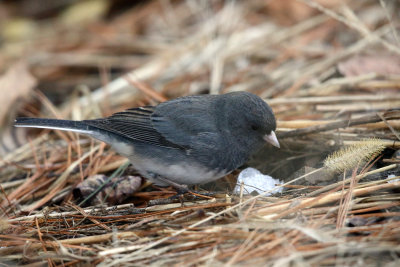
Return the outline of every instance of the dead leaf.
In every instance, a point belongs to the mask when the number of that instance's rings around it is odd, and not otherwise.
[[[3,125],[4,120],[11,111],[16,109],[15,105],[19,100],[23,99],[27,99],[31,92],[34,87],[36,86],[37,82],[36,78],[29,72],[27,64],[24,62],[19,62],[10,67],[10,68],[4,75],[0,77],[0,96],[1,94],[0,103],[0,125]]]
[[[338,64],[338,69],[340,73],[347,77],[358,76],[363,74],[374,73],[379,75],[400,74],[400,57],[392,55],[358,55]]]
[[[95,192],[102,186],[104,187],[98,192],[88,201],[85,204],[93,205],[102,204],[106,202],[113,205],[122,203],[126,199],[134,193],[139,189],[142,183],[142,178],[138,176],[131,176],[115,177],[105,185],[102,185],[107,181],[109,177],[100,174],[96,175],[90,176],[82,182],[74,189],[73,193],[75,197],[82,200],[87,198],[94,192]]]
[[[29,72],[27,64],[22,61],[20,61],[11,66],[7,72],[2,76],[0,78],[0,138],[1,142],[0,147],[0,155],[4,155],[9,151],[19,146],[16,142],[22,138],[27,130],[19,128],[18,130],[11,125],[15,117],[17,111],[21,103],[29,97],[33,88],[36,86],[37,82],[36,78]]]

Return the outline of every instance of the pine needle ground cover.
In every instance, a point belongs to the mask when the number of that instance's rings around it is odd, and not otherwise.
[[[167,266],[234,266],[238,265],[265,266],[351,266],[398,266],[400,262],[400,168],[400,71],[399,4],[395,1],[325,1],[319,0],[277,1],[144,1],[134,5],[129,1],[109,1],[91,0],[44,5],[39,1],[5,1],[0,3],[1,40],[0,55],[0,111],[1,135],[0,162],[0,262],[5,265],[49,266]],[[16,116],[49,117],[81,120],[107,116],[130,107],[155,104],[184,95],[241,91],[253,92],[266,100],[273,109],[278,121],[277,135],[281,145],[280,149],[266,146],[246,164],[282,181],[283,192],[269,195],[232,194],[240,169],[212,184],[200,185],[196,190],[200,195],[187,194],[181,199],[173,199],[176,190],[151,185],[142,180],[124,158],[103,143],[68,132],[14,128],[12,123]]]

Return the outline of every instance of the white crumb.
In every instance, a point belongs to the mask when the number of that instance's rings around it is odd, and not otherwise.
[[[400,181],[400,178],[396,178],[398,179],[394,179],[387,182],[389,183],[395,183]],[[388,179],[396,177],[397,176],[393,174],[389,174],[391,175],[388,175],[387,179],[388,177]]]
[[[241,189],[241,184],[244,183],[243,194],[250,194],[255,191],[259,194],[266,192],[264,196],[268,196],[273,194],[282,192],[283,188],[281,187],[276,187],[276,184],[282,184],[281,181],[270,176],[262,174],[261,172],[256,169],[252,168],[247,168],[240,172],[237,183],[234,189],[234,193],[239,194]]]

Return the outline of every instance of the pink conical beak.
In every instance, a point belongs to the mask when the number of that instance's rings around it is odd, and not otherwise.
[[[262,138],[266,141],[276,147],[280,148],[280,145],[278,140],[274,131],[270,131],[272,132],[268,135],[266,135]]]

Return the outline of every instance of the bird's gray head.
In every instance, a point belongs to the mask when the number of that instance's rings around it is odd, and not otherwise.
[[[279,143],[275,135],[276,125],[276,120],[272,110],[268,104],[258,96],[248,92],[232,92],[224,95],[225,99],[224,111],[226,115],[226,119],[232,132],[232,135],[236,136],[237,141],[241,142],[245,145],[257,148],[261,147],[265,141],[279,148]]]

